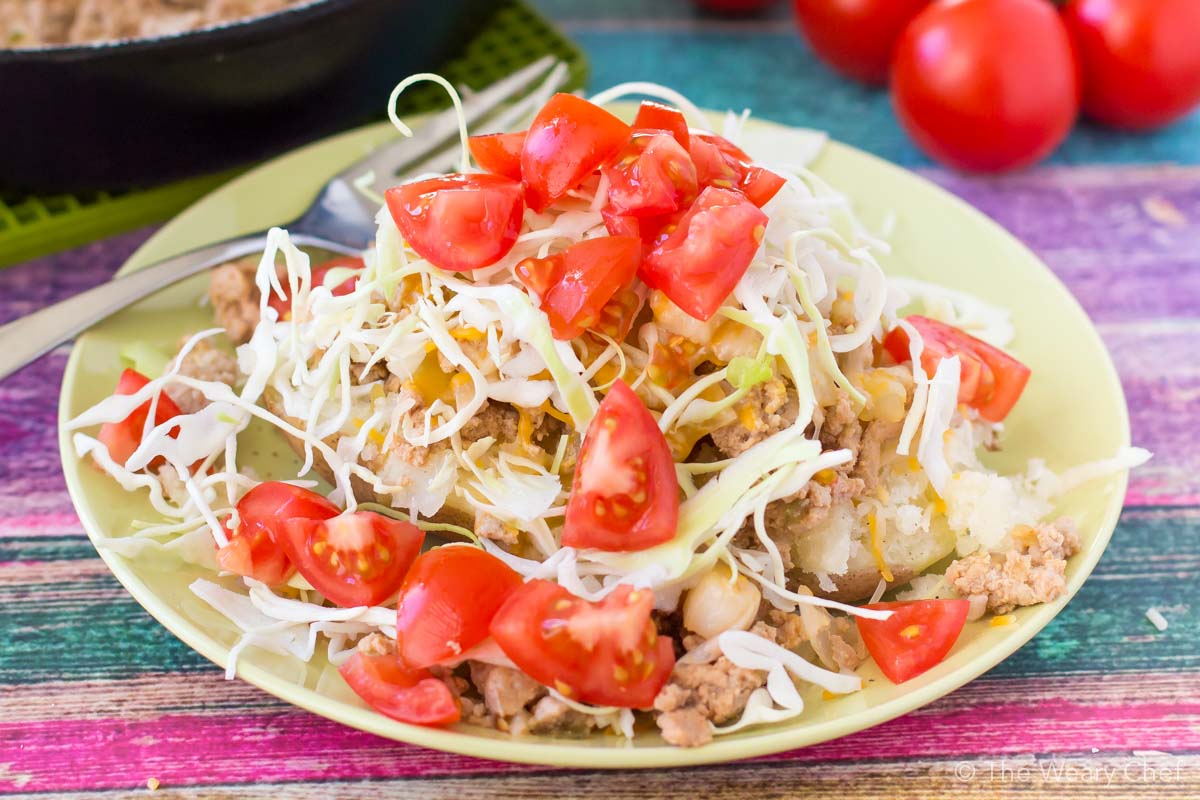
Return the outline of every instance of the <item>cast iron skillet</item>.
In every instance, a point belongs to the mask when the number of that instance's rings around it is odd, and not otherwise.
[[[49,192],[142,187],[249,162],[381,115],[390,88],[406,74],[433,69],[462,45],[471,29],[484,23],[492,0],[315,0],[268,16],[235,22],[216,28],[150,39],[25,50],[0,50],[0,190]]]

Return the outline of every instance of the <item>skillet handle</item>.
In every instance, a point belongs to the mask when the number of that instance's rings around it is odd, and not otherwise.
[[[0,327],[0,381],[43,354],[118,311],[158,290],[224,262],[262,250],[266,247],[266,232],[220,242],[190,251],[105,283],[9,323]]]

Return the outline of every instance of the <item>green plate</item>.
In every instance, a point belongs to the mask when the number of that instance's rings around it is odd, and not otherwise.
[[[1012,309],[1017,335],[1012,348],[1032,368],[1034,378],[1006,427],[1005,449],[993,463],[1000,469],[1019,470],[1029,457],[1043,457],[1054,470],[1112,455],[1129,440],[1127,412],[1118,377],[1096,331],[1069,292],[1029,250],[985,216],[924,179],[850,147],[831,142],[815,162],[815,171],[854,200],[861,217],[876,230],[894,213],[893,255],[882,260],[887,271],[942,282]],[[1084,550],[1068,562],[1068,598],[1016,612],[1016,623],[1002,628],[970,623],[946,662],[902,686],[891,685],[871,664],[864,667],[865,689],[827,702],[809,690],[812,701],[803,716],[774,726],[747,729],[696,749],[674,749],[649,731],[631,743],[607,734],[584,740],[522,738],[466,726],[440,730],[405,725],[369,711],[351,693],[320,655],[308,664],[248,647],[237,661],[237,675],[277,697],[331,719],[393,739],[479,757],[550,765],[600,768],[674,766],[746,758],[813,744],[859,731],[928,704],[990,669],[1041,630],[1064,606],[1095,566],[1111,535],[1122,505],[1128,475],[1123,473],[1078,489],[1063,499],[1058,510],[1079,520]],[[127,262],[124,273],[186,249],[295,216],[327,177],[391,132],[386,126],[373,126],[312,145],[264,165],[210,194],[167,224]],[[200,304],[206,280],[201,276],[156,295],[85,334],[76,344],[65,372],[60,403],[60,424],[110,393],[121,367],[117,353],[123,344],[140,339],[170,347],[182,334],[212,325],[210,314]],[[213,573],[147,559],[131,561],[101,547],[98,552],[124,586],[161,623],[202,655],[223,666],[237,631],[186,589],[192,578]],[[75,458],[68,433],[60,432],[60,447],[69,491],[90,537],[122,535],[132,520],[154,518],[144,496],[124,492],[106,476]],[[270,431],[250,432],[239,453],[262,474],[294,474],[296,464],[284,442]],[[795,142],[794,131],[757,122],[754,133],[775,142],[776,158],[786,160]]]

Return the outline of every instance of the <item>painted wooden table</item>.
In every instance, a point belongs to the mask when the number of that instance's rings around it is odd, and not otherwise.
[[[1081,592],[1047,629],[990,674],[918,712],[845,739],[756,761],[700,769],[628,773],[570,772],[486,762],[401,745],[345,728],[281,703],[242,682],[225,682],[219,670],[175,639],[141,610],[109,575],[81,531],[62,482],[56,446],[55,400],[68,349],[62,347],[0,385],[0,793],[59,798],[148,796],[183,798],[570,797],[880,798],[1107,797],[1200,798],[1200,579],[1200,152],[1200,114],[1153,137],[1125,137],[1089,127],[1078,130],[1049,164],[1019,176],[988,180],[960,177],[932,167],[905,140],[890,117],[886,96],[838,81],[816,64],[794,35],[785,10],[746,22],[695,17],[685,0],[540,0],[539,5],[586,48],[593,64],[593,88],[632,78],[673,84],[707,107],[750,106],[767,118],[828,129],[838,138],[915,168],[972,202],[1032,246],[1079,297],[1113,353],[1129,399],[1135,442],[1156,452],[1152,463],[1135,474],[1114,542]],[[143,231],[0,272],[0,322],[105,280],[150,232]],[[1158,633],[1143,616],[1149,606],[1161,610],[1171,627]]]

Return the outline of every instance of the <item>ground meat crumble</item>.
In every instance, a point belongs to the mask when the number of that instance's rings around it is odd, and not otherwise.
[[[518,670],[508,667],[470,661],[469,666],[470,680],[456,675],[447,674],[441,677],[459,698],[464,722],[520,735],[524,734],[578,737],[587,736],[595,727],[595,717],[575,710],[550,694],[546,688]]]
[[[255,283],[255,274],[259,262],[259,258],[245,258],[221,265],[213,269],[210,277],[209,296],[216,321],[224,328],[227,336],[235,345],[249,341],[259,321],[259,307],[260,293]]]
[[[208,340],[199,340],[181,360],[179,366],[179,374],[201,380],[218,382],[233,386],[239,378],[237,362],[233,355],[213,345]],[[173,384],[166,387],[165,391],[185,414],[195,413],[207,406],[209,402],[200,390],[182,385]]]
[[[712,726],[731,723],[740,717],[752,693],[766,683],[766,673],[739,667],[724,656],[709,664],[678,664],[669,681],[655,700],[656,722],[665,741],[678,746],[690,747],[704,744],[712,740]],[[800,614],[771,609],[751,628],[751,632],[793,651],[809,643],[826,667],[833,670],[854,670],[868,656],[852,619],[833,616],[820,611],[826,622],[816,631],[817,641],[811,641]],[[698,636],[686,635],[682,639],[685,649],[693,649],[703,641]]]
[[[711,664],[678,664],[667,684],[655,699],[654,708],[658,713],[656,721],[666,742],[685,747],[698,746],[710,742],[713,736],[709,722],[719,725],[734,721],[743,711],[752,692],[765,684],[766,674],[760,671],[743,669],[723,656]]]
[[[901,427],[900,423],[860,420],[848,394],[838,389],[834,405],[824,409],[817,434],[825,451],[845,449],[850,451],[852,458],[835,469],[823,470],[797,492],[768,505],[765,514],[765,528],[778,546],[786,569],[793,569],[793,544],[797,538],[826,521],[834,507],[854,500],[873,491],[879,485],[884,445],[899,435]],[[734,540],[734,545],[756,549],[761,547],[749,522]]]
[[[711,436],[718,449],[727,457],[735,457],[774,434],[794,424],[799,412],[799,405],[795,392],[782,379],[774,378],[754,387],[733,407],[738,419],[711,432]]]
[[[966,597],[986,597],[988,611],[998,614],[1007,613],[1017,607],[1051,601],[1061,596],[1066,588],[1065,575],[1066,559],[1080,550],[1080,542],[1073,520],[1061,518],[1053,522],[1019,530],[1013,534],[1013,548],[1000,552],[977,552],[953,562],[946,572],[946,579],[958,593]]]

